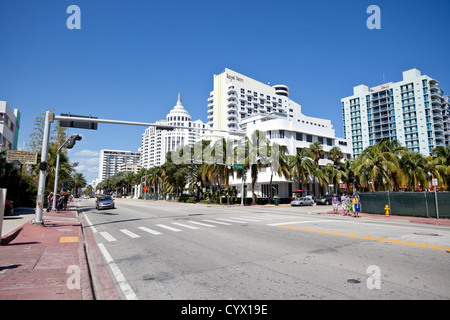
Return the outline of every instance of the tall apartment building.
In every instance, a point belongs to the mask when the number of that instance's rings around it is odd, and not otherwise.
[[[265,114],[274,113],[285,114],[288,118],[295,119],[301,114],[301,106],[290,99],[289,98],[289,88],[284,85],[278,85],[270,86],[226,68],[225,71],[218,75],[214,75],[214,89],[210,94],[208,101],[208,120],[207,127],[219,130],[237,130],[241,129],[241,124],[244,119],[255,114]]]
[[[220,130],[244,130],[248,136],[256,130],[266,133],[266,137],[272,141],[287,147],[288,155],[295,155],[299,149],[310,147],[311,143],[318,141],[323,145],[324,157],[319,162],[320,166],[332,162],[328,158],[328,153],[332,147],[339,147],[343,153],[345,159],[349,159],[353,156],[349,140],[340,139],[335,136],[335,130],[330,120],[306,116],[302,113],[301,105],[289,98],[289,88],[285,85],[279,85],[271,86],[226,68],[223,73],[214,76],[214,88],[208,99],[208,128]],[[292,197],[292,191],[299,187],[298,182],[288,181],[272,172],[270,167],[261,169],[255,188],[258,197],[267,198],[271,193],[269,189],[271,184],[277,195],[281,197]],[[305,195],[310,194],[317,196],[329,190],[320,190],[319,184],[310,176],[307,184],[301,187]],[[241,180],[234,176],[230,181],[230,185],[237,187],[239,197]],[[250,190],[251,177],[248,175],[246,179],[245,188]],[[215,135],[208,133],[211,137]]]
[[[450,96],[445,96],[444,100],[443,113],[444,133],[446,146],[450,146]]]
[[[171,131],[157,129],[156,127],[148,127],[142,135],[140,153],[141,151],[141,166],[144,168],[148,168],[165,164],[167,151],[175,151],[180,147],[187,145],[193,145],[199,136],[204,133],[205,125],[201,120],[192,121],[191,116],[182,104],[181,96],[179,93],[177,103],[166,117],[166,119],[155,122],[155,124],[186,127],[187,128],[178,128]]]
[[[20,118],[21,116],[19,110],[17,109],[12,110],[6,101],[0,101],[0,151],[5,149],[10,150],[17,150],[18,137],[20,126]]]
[[[140,152],[135,152],[119,150],[101,150],[100,153],[98,180],[97,181],[98,183],[107,178],[112,176],[121,171],[132,171],[134,172],[138,170],[140,165]]]
[[[383,139],[397,140],[412,151],[427,155],[437,146],[444,146],[449,143],[450,134],[444,135],[445,130],[448,126],[448,116],[446,116],[448,105],[437,80],[426,75],[422,75],[420,70],[414,68],[403,72],[403,80],[395,83],[391,82],[371,88],[365,85],[360,85],[353,88],[353,95],[341,99],[344,122],[344,137],[352,141],[353,152],[354,156],[358,155],[367,147],[375,144]],[[447,121],[445,128],[444,120]]]

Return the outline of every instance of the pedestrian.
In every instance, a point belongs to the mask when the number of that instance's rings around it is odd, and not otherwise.
[[[338,198],[336,194],[335,193],[332,199],[333,213],[336,214],[338,213],[338,208],[339,202]]]
[[[52,207],[53,196],[53,192],[49,192],[51,193],[49,194],[47,200],[48,198],[48,207],[46,211],[49,212],[51,211]]]
[[[350,199],[349,195],[346,195],[345,199],[344,200],[342,205],[343,207],[344,212],[344,216],[351,215],[349,214],[350,204]]]
[[[59,196],[57,204],[56,212],[58,213],[58,210],[60,214],[63,207],[64,203],[64,198],[63,196]]]
[[[356,195],[353,195],[352,202],[353,211],[354,213],[354,217],[359,217],[359,215],[358,211],[360,210],[359,207],[359,201]]]
[[[63,210],[65,211],[67,210],[67,206],[69,197],[69,195],[67,192],[65,195],[64,193],[63,200],[64,198],[63,203]]]

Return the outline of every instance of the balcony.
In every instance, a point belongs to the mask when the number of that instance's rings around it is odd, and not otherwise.
[[[441,100],[440,99],[432,98],[431,100],[432,104],[437,105],[441,105]]]

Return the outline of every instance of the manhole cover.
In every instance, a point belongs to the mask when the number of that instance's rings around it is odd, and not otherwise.
[[[356,279],[348,279],[347,281],[348,283],[352,283],[356,284],[361,283],[361,281]]]

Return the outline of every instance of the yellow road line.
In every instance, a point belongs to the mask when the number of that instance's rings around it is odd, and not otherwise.
[[[450,247],[438,246],[436,245],[420,243],[402,240],[393,239],[371,236],[354,234],[338,232],[333,231],[316,229],[284,225],[277,225],[277,227],[296,230],[326,234],[340,236],[355,238],[370,240],[391,243],[406,245],[419,247],[438,250],[446,251],[450,251]]]

